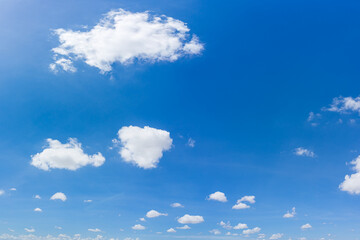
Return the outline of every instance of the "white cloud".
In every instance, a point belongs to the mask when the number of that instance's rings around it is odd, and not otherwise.
[[[300,147],[296,148],[294,151],[295,155],[301,156],[312,157],[312,158],[315,157],[315,153],[313,151]]]
[[[77,31],[61,29],[57,29],[53,32],[59,37],[60,46],[53,48],[55,62],[49,66],[54,72],[59,67],[66,71],[77,71],[73,65],[73,60],[82,60],[89,65],[98,68],[102,72],[107,72],[112,70],[112,65],[116,62],[123,64],[130,64],[136,61],[146,62],[167,61],[172,62],[183,56],[188,55],[200,54],[204,47],[199,41],[198,37],[194,35],[190,36],[189,29],[184,22],[165,16],[155,16],[147,12],[134,13],[120,9],[108,12],[102,20],[95,26],[89,30],[83,31]]]
[[[342,113],[340,114],[349,113],[355,112],[360,114],[360,97],[353,98],[351,97],[345,97],[339,96],[341,97],[334,98],[332,103],[329,108],[323,108],[324,111],[328,111]]]
[[[101,166],[105,162],[105,158],[99,153],[93,155],[89,155],[85,154],[80,144],[76,139],[70,138],[68,143],[62,144],[59,140],[47,139],[48,146],[40,153],[38,153],[32,157],[31,165],[43,170],[47,171],[52,168],[72,170],[76,170],[87,165],[91,165],[97,167]]]
[[[292,212],[287,211],[287,213],[283,215],[283,218],[293,218],[296,214],[296,210],[294,206],[292,209]]]
[[[234,209],[245,209],[250,208],[250,206],[242,202],[248,202],[252,204],[256,203],[255,202],[255,196],[245,196],[240,199],[236,201],[238,202],[231,208]]]
[[[227,199],[224,193],[219,191],[218,191],[214,193],[213,193],[208,196],[207,200],[213,200],[223,202],[227,202]]]
[[[256,228],[243,230],[243,234],[247,234],[245,235],[249,234],[253,234],[258,232],[262,229],[258,227],[254,227]]]
[[[50,199],[51,200],[60,200],[64,202],[68,199],[67,198],[65,194],[61,192],[58,192],[54,194]]]
[[[240,229],[244,229],[248,228],[247,224],[240,223],[238,224],[237,225],[232,228],[236,230]]]
[[[195,140],[191,138],[189,138],[187,144],[188,146],[193,148],[194,146],[195,148]]]
[[[84,200],[84,203],[91,203],[93,201],[91,200]]]
[[[24,228],[25,231],[31,233],[35,232],[35,229],[33,228]]]
[[[312,228],[312,226],[308,223],[301,226],[302,231],[303,230],[304,230]]]
[[[193,215],[185,214],[184,216],[179,218],[178,221],[179,223],[184,224],[196,224],[204,222],[204,218],[201,216],[197,215]]]
[[[281,233],[276,233],[278,234],[273,234],[270,238],[270,240],[274,240],[279,239],[283,237],[283,234]]]
[[[135,230],[145,230],[146,229],[143,225],[139,224],[137,224],[133,226],[132,229]]]
[[[5,191],[1,189],[0,190],[0,196],[5,194]]]
[[[35,195],[34,198],[36,199],[40,199],[42,198],[38,195]]]
[[[140,218],[139,220],[143,222],[147,221],[146,220],[145,218]]]
[[[351,194],[360,194],[360,154],[356,159],[351,162],[352,165],[354,165],[353,170],[357,172],[355,173],[350,175],[346,175],[345,178],[345,180],[340,184],[339,188],[343,191],[345,191]]]
[[[15,188],[10,188],[10,191],[17,191],[17,189]]]
[[[170,206],[174,208],[183,208],[184,206],[182,204],[178,203],[172,203]]]
[[[40,208],[35,208],[34,211],[37,212],[42,212],[42,209]]]
[[[166,216],[169,214],[165,213],[161,213],[155,210],[151,210],[147,212],[146,217],[151,218],[153,218],[161,216]]]
[[[263,239],[267,236],[266,235],[261,233],[262,234],[258,234],[258,239]],[[289,240],[291,240],[290,238]]]
[[[101,232],[101,230],[97,228],[93,229],[89,228],[91,229],[88,229],[88,231],[93,232]]]
[[[122,145],[119,153],[123,159],[127,162],[132,163],[136,165],[141,168],[148,169],[152,168],[156,168],[160,158],[163,156],[163,151],[166,151],[170,149],[172,145],[172,140],[170,137],[170,133],[166,131],[145,126],[144,128],[133,126],[123,127],[118,131],[118,136]]]
[[[100,240],[104,239],[101,235],[97,235],[97,236],[93,238],[91,237],[81,237],[80,234],[76,234],[72,236],[71,236],[64,234],[60,234],[56,236],[49,235],[43,236],[34,235],[33,233],[28,233],[30,234],[22,235],[14,235],[4,234],[0,234],[0,239],[3,240]],[[131,240],[135,240],[135,239],[131,239]],[[112,238],[108,239],[111,240],[111,239]],[[136,239],[136,240],[140,240],[138,239]]]
[[[55,229],[62,230],[62,227],[56,226],[55,225]]]
[[[177,229],[186,230],[190,229],[192,228],[187,225],[185,225],[181,227],[176,227]]]
[[[175,233],[177,231],[173,228],[171,228],[166,231],[169,233]]]
[[[226,222],[222,221],[218,224],[224,228],[230,230],[228,229],[232,229],[232,227],[230,223],[231,222],[224,223]]]
[[[210,231],[209,232],[215,235],[218,235],[222,233],[217,229],[214,229]]]

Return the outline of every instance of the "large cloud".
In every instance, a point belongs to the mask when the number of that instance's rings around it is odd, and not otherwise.
[[[49,66],[55,71],[59,68],[72,72],[76,70],[72,65],[72,60],[82,60],[89,65],[97,68],[104,72],[112,71],[112,64],[116,62],[123,64],[128,64],[134,62],[135,60],[152,62],[157,61],[174,61],[185,55],[199,54],[204,49],[203,44],[200,43],[197,36],[188,34],[190,30],[184,22],[163,15],[159,16],[153,15],[148,12],[133,13],[122,9],[109,11],[99,23],[89,30],[79,31],[60,29],[56,29],[55,33],[59,38],[60,45],[53,49],[55,62]]]
[[[204,218],[201,216],[197,215],[193,215],[185,214],[184,216],[179,218],[178,221],[179,223],[184,224],[196,224],[204,222]]]
[[[170,133],[166,131],[145,126],[144,128],[133,126],[123,127],[118,131],[118,135],[120,142],[122,146],[120,152],[121,157],[127,162],[132,163],[136,165],[141,168],[148,169],[152,168],[156,168],[160,158],[163,156],[163,151],[166,151],[170,149],[172,145],[172,140],[170,137]]]
[[[344,182],[341,183],[339,187],[342,191],[344,191],[348,192],[352,194],[360,194],[360,155],[350,163],[355,166],[352,168],[357,172],[355,173],[350,175],[346,175],[345,178]]]
[[[328,111],[342,113],[351,113],[356,112],[360,114],[360,97],[352,98],[354,97],[345,97],[339,96],[341,97],[334,98],[332,103],[329,108],[323,108],[324,111]]]
[[[48,146],[40,153],[38,153],[32,157],[31,165],[43,170],[47,171],[53,168],[72,170],[77,170],[77,169],[87,165],[92,165],[96,167],[100,166],[105,162],[105,158],[99,153],[92,155],[85,154],[80,144],[76,139],[70,138],[68,143],[62,144],[59,140],[47,139]]]

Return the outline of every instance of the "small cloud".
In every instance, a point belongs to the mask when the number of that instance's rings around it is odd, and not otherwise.
[[[247,224],[241,223],[240,223],[233,227],[234,230],[245,229],[249,228],[248,227]]]
[[[259,232],[260,232],[261,228],[257,227],[256,227],[252,229],[243,230],[243,234],[249,235],[247,234],[253,234]]]
[[[313,227],[308,223],[301,226],[302,231],[303,230],[310,229]]]
[[[91,203],[93,201],[91,200],[84,200],[84,203]]]
[[[217,229],[214,229],[210,231],[209,232],[215,235],[218,235],[222,233]]]
[[[231,208],[234,209],[245,209],[250,208],[250,206],[242,202],[247,202],[251,204],[255,203],[255,196],[245,196],[240,199],[236,201],[238,202]]]
[[[138,220],[145,222],[147,220],[145,218],[141,218]]]
[[[42,212],[42,209],[40,208],[35,208],[34,211],[37,212]]]
[[[143,225],[139,224],[137,224],[133,226],[132,229],[135,230],[145,230],[146,229]]]
[[[339,187],[341,191],[345,191],[351,194],[360,194],[360,154],[356,159],[350,162],[350,164],[354,165],[353,169],[355,172],[354,174],[348,175],[345,176],[345,180],[341,183]]]
[[[192,148],[195,147],[195,140],[191,138],[189,138],[187,144],[188,146]]]
[[[40,199],[42,198],[38,195],[35,195],[34,198],[36,199]]]
[[[177,229],[186,230],[190,229],[192,228],[187,225],[185,225],[181,227],[176,227]]]
[[[183,208],[184,206],[182,204],[178,203],[172,203],[170,206],[174,208]]]
[[[89,228],[91,229],[88,229],[88,231],[93,232],[101,232],[101,230],[97,228],[93,229]]]
[[[55,225],[55,229],[62,230],[62,227],[56,226]]]
[[[300,156],[304,156],[313,158],[314,156],[315,158],[315,153],[313,151],[300,147],[299,147],[295,149],[294,154]]]
[[[227,199],[224,193],[219,191],[216,192],[211,194],[207,197],[207,200],[212,200],[222,202],[227,202]]]
[[[10,191],[17,191],[17,189],[15,188],[10,188]]]
[[[68,199],[67,198],[65,194],[61,192],[58,192],[54,194],[50,199],[51,200],[60,200],[64,202]]]
[[[153,218],[161,216],[166,216],[169,214],[165,213],[161,213],[155,210],[149,210],[151,211],[147,212],[146,217],[149,218]]]
[[[283,237],[283,234],[281,233],[276,233],[278,234],[273,234],[270,238],[270,240],[274,240],[279,239]]]
[[[226,222],[222,221],[219,223],[220,226],[224,228],[230,230],[228,229],[232,229],[232,227],[230,223],[231,222],[224,223]]]
[[[296,211],[295,207],[293,207],[291,212],[287,211],[288,212],[284,214],[283,217],[284,218],[292,218],[296,215]]]
[[[166,231],[169,233],[175,233],[177,231],[173,228],[171,228]]]
[[[5,191],[1,189],[0,190],[0,196],[5,194]]]
[[[35,229],[33,228],[24,228],[25,231],[31,233],[35,232]]]
[[[184,216],[178,219],[178,222],[182,224],[198,224],[204,222],[204,218],[201,216],[197,215],[193,215],[185,214]]]

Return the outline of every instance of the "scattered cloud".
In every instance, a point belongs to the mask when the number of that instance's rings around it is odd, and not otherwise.
[[[175,233],[177,231],[173,228],[171,228],[166,231],[169,233]]]
[[[284,214],[283,217],[284,218],[292,218],[296,215],[296,211],[295,207],[293,207],[291,212],[287,211],[288,212]]]
[[[147,228],[145,227],[144,226],[140,224],[137,224],[133,226],[132,229],[135,230],[144,230]]]
[[[140,218],[139,220],[143,222],[147,221],[146,220],[145,218]]]
[[[218,235],[222,233],[217,229],[214,229],[210,231],[209,232],[215,235]]]
[[[172,62],[183,56],[200,54],[204,48],[196,35],[189,35],[190,30],[184,22],[163,15],[159,16],[154,15],[147,11],[134,13],[120,9],[109,11],[99,23],[89,30],[66,30],[61,28],[54,31],[55,35],[59,38],[60,45],[52,50],[54,54],[54,62],[50,66],[51,71],[57,71],[59,68],[65,71],[73,72],[77,70],[73,65],[73,60],[81,60],[90,66],[98,68],[102,73],[111,71],[113,63],[118,63],[127,65],[136,61],[147,62],[168,61]]]
[[[35,229],[33,228],[24,228],[25,231],[31,233],[35,232]]]
[[[34,198],[36,199],[40,199],[42,198],[38,195],[35,195]]]
[[[337,112],[341,114],[354,113],[354,112],[360,114],[360,97],[352,98],[354,97],[344,97],[340,96],[333,99],[332,103],[329,108],[325,108],[321,109],[324,111]]]
[[[42,209],[40,208],[35,208],[34,211],[37,212],[42,212]]]
[[[240,223],[238,224],[237,225],[232,228],[236,230],[242,229],[244,229],[248,228],[247,224]]]
[[[230,230],[228,229],[232,229],[232,227],[229,221],[225,223],[226,222],[222,221],[219,223],[220,226],[224,228]]]
[[[65,194],[61,192],[58,192],[56,193],[52,196],[51,196],[50,200],[60,200],[64,202],[68,199],[67,198]]]
[[[42,152],[32,156],[31,166],[32,165],[42,170],[47,171],[51,169],[59,169],[76,170],[87,165],[91,165],[95,167],[99,167],[105,162],[105,158],[99,153],[93,155],[89,155],[85,154],[82,148],[80,143],[74,138],[69,138],[69,142],[64,144],[57,140],[49,139],[46,140],[48,144]]]
[[[255,203],[255,196],[245,196],[240,199],[236,201],[238,202],[231,208],[234,209],[246,209],[251,207],[243,202],[247,202],[252,204]]]
[[[355,160],[351,161],[351,164],[354,165],[353,170],[357,172],[355,173],[350,175],[346,175],[345,178],[345,180],[340,184],[339,188],[343,191],[345,191],[351,194],[360,194],[360,154]]]
[[[93,232],[101,232],[101,230],[97,228],[93,229],[89,228],[91,229],[88,229],[88,231]]]
[[[249,229],[243,230],[243,234],[249,235],[247,234],[252,234],[260,232],[261,228],[257,227],[256,227],[252,229]]]
[[[281,233],[276,233],[278,234],[274,234],[268,239],[273,240],[279,239],[283,237],[283,234]]]
[[[176,227],[177,229],[186,230],[190,229],[192,228],[187,225],[185,225],[181,227]]]
[[[216,192],[211,194],[207,197],[207,200],[212,200],[222,202],[227,202],[227,199],[224,193],[219,191]]]
[[[301,226],[302,231],[303,230],[304,230],[312,228],[312,226],[308,223]]]
[[[302,156],[311,157],[311,158],[315,157],[315,153],[313,151],[306,149],[302,147],[299,147],[295,149],[294,152],[295,155]]]
[[[160,158],[163,156],[163,152],[168,150],[171,148],[173,140],[170,137],[170,133],[166,131],[145,126],[144,128],[133,126],[123,127],[118,131],[118,135],[120,142],[122,146],[119,153],[125,162],[133,163],[139,167],[145,169],[156,168]]]
[[[187,144],[188,146],[193,148],[194,146],[195,148],[195,140],[191,138],[189,138]]]
[[[174,208],[183,208],[184,206],[182,204],[178,203],[172,203],[170,206]]]
[[[151,210],[147,212],[146,217],[149,218],[153,218],[161,216],[166,216],[169,214],[165,213],[161,213],[155,210]]]
[[[204,218],[201,216],[197,215],[193,215],[185,214],[184,216],[179,218],[178,221],[179,223],[184,224],[198,224],[204,222]]]

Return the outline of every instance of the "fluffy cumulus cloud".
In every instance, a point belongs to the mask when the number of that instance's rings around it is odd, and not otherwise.
[[[228,229],[232,229],[232,227],[230,223],[231,222],[226,222],[226,223],[223,221],[222,220],[219,224],[220,226],[224,228],[230,230]]]
[[[42,152],[38,153],[32,157],[31,165],[43,170],[47,171],[51,169],[59,169],[76,170],[87,165],[91,165],[97,167],[101,166],[105,162],[105,158],[99,153],[92,155],[85,154],[80,143],[76,139],[70,138],[68,143],[62,144],[59,140],[47,139],[48,144]]]
[[[312,158],[315,157],[315,153],[313,151],[306,149],[302,147],[299,147],[294,150],[294,154],[299,156],[312,157]]]
[[[245,196],[240,199],[238,199],[236,204],[231,208],[234,209],[246,209],[251,207],[247,204],[243,202],[247,202],[252,204],[255,203],[255,196]]]
[[[303,230],[310,229],[313,227],[308,223],[301,226],[302,231]]]
[[[351,194],[360,194],[360,154],[356,159],[351,162],[352,165],[354,165],[353,169],[356,173],[350,175],[346,175],[345,178],[345,180],[340,184],[339,188],[343,191],[345,191]]]
[[[169,233],[175,233],[177,231],[173,228],[171,228],[166,231]]]
[[[283,215],[283,218],[292,218],[296,215],[296,211],[295,207],[293,207],[291,212],[289,211]]]
[[[241,223],[238,224],[232,228],[236,230],[240,229],[244,229],[248,228],[247,224]]]
[[[183,208],[184,206],[182,204],[178,203],[173,203],[172,202],[171,207],[176,208]]]
[[[121,9],[117,9],[109,12],[92,28],[81,31],[77,30],[56,29],[54,32],[59,39],[60,45],[52,49],[54,56],[55,62],[49,66],[55,72],[58,68],[68,71],[73,72],[77,70],[73,65],[73,60],[81,60],[90,66],[98,68],[102,72],[107,72],[112,70],[112,65],[116,62],[123,64],[130,64],[136,61],[148,62],[165,61],[174,61],[183,56],[200,54],[204,48],[196,35],[189,35],[190,30],[184,22],[163,15],[159,16],[154,15],[149,12],[142,12],[134,13]]]
[[[279,239],[283,237],[283,234],[281,233],[276,233],[278,234],[274,234],[268,239],[273,240]]]
[[[224,193],[219,191],[216,192],[211,194],[207,197],[207,200],[212,200],[222,202],[227,202],[227,199]]]
[[[42,209],[40,208],[35,208],[34,211],[37,212],[42,212]]]
[[[56,193],[52,196],[51,196],[50,200],[60,200],[64,202],[68,199],[67,198],[65,194],[61,192],[58,192]]]
[[[146,229],[143,225],[139,224],[137,224],[133,226],[132,229],[135,230],[145,230]]]
[[[161,213],[155,210],[151,210],[147,212],[146,217],[149,218],[153,218],[161,216],[166,216],[169,214],[165,213]]]
[[[352,98],[354,97],[344,97],[340,96],[333,99],[332,104],[327,108],[323,108],[324,111],[328,111],[342,113],[340,114],[351,113],[355,113],[353,112],[360,114],[360,97]]]
[[[179,218],[178,221],[179,223],[184,224],[198,224],[204,222],[204,218],[201,216],[197,215],[193,215],[185,214],[184,216]]]
[[[255,228],[243,230],[243,234],[248,235],[248,234],[252,234],[260,232],[261,228],[257,227],[255,227]]]
[[[141,168],[147,169],[156,168],[160,158],[163,156],[163,152],[169,150],[172,145],[172,140],[170,137],[170,133],[166,131],[145,126],[144,128],[133,126],[123,127],[118,131],[118,137],[121,144],[122,145],[119,153],[123,159],[127,162],[132,163]]]

